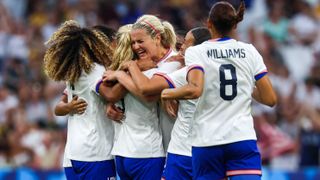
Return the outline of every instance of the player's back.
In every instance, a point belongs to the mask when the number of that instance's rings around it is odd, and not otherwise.
[[[68,117],[68,134],[66,148],[66,152],[67,158],[75,160],[84,161],[99,161],[112,159],[111,152],[113,142],[114,130],[111,121],[105,115],[104,109],[105,105],[105,101],[96,93],[96,85],[100,81],[103,74],[105,70],[103,66],[95,64],[93,70],[89,74],[83,73],[82,74],[77,82],[72,86],[68,82],[67,85],[68,102],[71,101],[73,96],[76,95],[81,99],[85,100],[88,105],[85,112],[82,114],[74,114]]]
[[[255,75],[266,69],[260,55],[252,45],[244,43],[228,38],[222,38],[217,41],[213,40],[208,41],[187,50],[186,57],[187,61],[194,65],[198,64],[203,67],[205,75],[205,81],[203,94],[199,99],[194,117],[193,138],[193,146],[209,146],[229,143],[246,139],[257,139],[253,127],[253,123],[251,113],[251,95],[255,81]]]

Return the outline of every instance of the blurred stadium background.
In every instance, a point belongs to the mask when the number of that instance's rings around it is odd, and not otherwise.
[[[204,25],[209,9],[215,0],[101,0],[0,0],[0,151],[0,179],[65,179],[61,166],[66,136],[66,117],[56,117],[52,111],[64,88],[64,84],[50,81],[45,76],[42,69],[42,62],[45,49],[44,43],[63,21],[74,18],[84,26],[91,26],[99,24],[108,25],[117,29],[120,25],[133,22],[141,15],[147,13],[154,14],[174,24],[177,32],[181,34],[194,27]],[[269,70],[269,75],[278,94],[279,104],[274,109],[254,103],[252,108],[260,149],[263,159],[264,170],[263,179],[285,180],[290,179],[320,179],[319,157],[320,147],[320,6],[320,0],[245,0],[247,9],[244,20],[238,27],[238,39],[254,44],[263,56]],[[235,6],[239,4],[238,0],[230,0]]]

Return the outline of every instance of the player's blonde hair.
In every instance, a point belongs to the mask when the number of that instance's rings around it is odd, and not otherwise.
[[[117,45],[115,49],[113,57],[113,61],[110,67],[110,69],[114,70],[118,70],[121,64],[122,63],[129,60],[132,60],[134,56],[134,52],[132,51],[131,44],[131,40],[130,33],[132,29],[132,24],[126,24],[128,25],[121,26],[116,34],[116,37]]]
[[[110,42],[106,36],[101,31],[92,29],[85,28],[81,28],[79,24],[75,20],[71,20],[65,22],[50,38],[46,43],[48,47],[45,53],[44,60],[44,70],[48,77],[56,81],[66,81],[72,84],[78,80],[81,75],[82,71],[86,73],[90,73],[94,66],[94,62],[100,64],[106,67],[111,64],[111,59],[113,54],[113,50]]]
[[[153,15],[147,15],[144,15],[137,19],[137,20],[133,25],[132,29],[145,29],[148,34],[153,38],[158,34],[160,35],[161,39],[161,43],[164,48],[171,48],[175,49],[176,39],[176,35],[173,26],[167,21],[162,21],[157,17]]]

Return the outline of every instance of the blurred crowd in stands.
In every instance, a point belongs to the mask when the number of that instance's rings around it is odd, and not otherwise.
[[[62,160],[66,135],[66,117],[56,117],[52,110],[59,99],[64,89],[63,83],[49,81],[45,76],[42,69],[43,57],[45,49],[44,43],[64,20],[75,19],[84,26],[91,26],[99,24],[107,25],[116,29],[121,25],[134,22],[140,15],[148,13],[157,15],[175,25],[176,32],[181,35],[192,28],[205,25],[209,8],[217,0],[78,0],[0,0],[0,168],[26,166],[38,169],[60,169]],[[320,166],[320,160],[320,0],[245,0],[247,8],[243,22],[238,27],[238,39],[255,45],[263,57],[268,69],[274,87],[278,94],[279,104],[274,108],[269,108],[254,102],[252,110],[255,120],[255,124],[264,165],[279,169],[292,170],[306,166]],[[240,0],[228,0],[237,6]]]

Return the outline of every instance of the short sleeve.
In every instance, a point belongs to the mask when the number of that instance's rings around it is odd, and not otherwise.
[[[186,66],[192,66],[194,65],[203,67],[203,63],[200,61],[202,60],[200,52],[198,52],[196,48],[197,48],[201,47],[199,46],[195,47],[190,47],[186,50],[185,55],[185,62]]]
[[[171,73],[177,70],[181,67],[181,64],[179,62],[173,61],[171,62],[166,62],[162,64],[158,67],[158,72],[169,74],[167,73]]]
[[[174,85],[175,87],[179,87],[183,86],[187,84],[186,75],[187,77],[187,70],[188,68],[186,67],[184,67],[174,72],[167,75]]]
[[[180,87],[187,84],[186,78],[187,68],[188,67],[184,67],[180,69],[171,73],[167,74],[160,72],[158,72],[154,75],[160,76],[166,80],[169,86],[169,88],[175,88]]]
[[[96,65],[92,72],[92,74],[90,74],[90,78],[88,78],[90,86],[88,87],[97,94],[99,95],[99,88],[103,81],[102,82],[102,77],[105,70],[104,67],[100,65]]]
[[[256,48],[251,45],[252,47],[253,54],[252,59],[253,57],[252,61],[253,61],[252,65],[251,69],[252,68],[253,75],[255,80],[256,81],[260,79],[268,73],[266,66],[264,63],[263,59],[259,52],[256,49]]]

